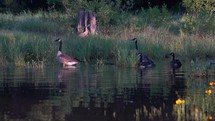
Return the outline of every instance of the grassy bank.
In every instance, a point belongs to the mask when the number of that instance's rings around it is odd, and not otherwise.
[[[134,37],[139,38],[139,49],[155,61],[164,59],[167,54],[173,51],[183,60],[200,59],[205,59],[206,56],[212,58],[214,57],[213,52],[215,52],[214,25],[213,21],[215,16],[210,16],[207,23],[200,23],[201,19],[193,25],[190,25],[188,20],[189,16],[185,15],[172,15],[165,9],[160,10],[156,8],[151,8],[148,10],[143,10],[136,14],[130,14],[126,13],[122,14],[117,18],[118,24],[111,25],[99,26],[99,31],[97,36],[91,36],[87,38],[80,38],[75,35],[73,28],[70,27],[71,24],[75,25],[77,23],[69,15],[56,12],[42,12],[40,11],[36,13],[25,12],[18,15],[14,15],[9,13],[5,14],[0,14],[0,65],[31,66],[43,67],[45,65],[52,65],[57,63],[55,57],[58,48],[58,44],[52,41],[59,37],[63,39],[63,51],[68,54],[73,56],[86,63],[113,63],[122,66],[130,66],[134,67],[137,59],[133,52],[134,44],[129,40]]]

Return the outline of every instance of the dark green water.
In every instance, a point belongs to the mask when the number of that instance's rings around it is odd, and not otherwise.
[[[48,67],[41,69],[5,67],[0,67],[0,117],[1,121],[13,120],[24,121],[105,121],[145,121],[149,120],[160,121],[170,121],[179,120],[180,115],[174,115],[175,110],[174,106],[178,98],[186,99],[191,98],[197,104],[187,103],[185,107],[190,107],[185,113],[189,115],[195,107],[194,106],[203,104],[201,101],[195,101],[198,96],[206,96],[205,91],[208,83],[206,79],[197,79],[201,81],[195,81],[189,78],[187,75],[189,68],[182,68],[173,72],[169,67],[167,63],[161,63],[161,66],[156,66],[155,68],[147,69],[121,68],[114,66],[105,66],[99,67],[91,65],[80,65],[76,68],[64,69],[59,66],[53,67]],[[205,113],[206,108],[199,109],[199,113],[202,109],[203,114],[209,114],[214,117],[214,109],[207,109],[207,113]],[[211,77],[210,81],[214,81],[214,77]],[[180,108],[176,110],[184,110]]]

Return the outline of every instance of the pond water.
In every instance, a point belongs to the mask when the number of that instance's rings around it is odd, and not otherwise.
[[[9,121],[24,121],[28,120],[35,121],[159,121],[204,120],[213,120],[213,116],[215,116],[215,99],[214,93],[215,79],[213,75],[207,77],[192,77],[189,75],[191,71],[189,67],[176,70],[171,70],[167,62],[163,62],[154,68],[146,69],[122,68],[111,65],[98,66],[92,65],[86,65],[82,64],[77,66],[77,68],[63,68],[59,65],[54,67],[50,66],[43,69],[4,67],[0,67],[0,120]],[[212,69],[212,74],[215,74]]]

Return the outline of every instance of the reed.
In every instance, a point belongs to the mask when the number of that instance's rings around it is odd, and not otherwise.
[[[49,60],[50,60],[52,53],[53,48],[50,46],[52,45],[48,39],[46,38],[44,39],[43,37],[45,36],[36,36],[32,34],[30,34],[26,35],[25,33],[18,31],[2,31],[1,36],[0,46],[2,47],[0,48],[1,54],[1,65],[10,64],[17,66],[25,66],[30,65],[41,64]]]
[[[103,39],[98,37],[80,38],[76,37],[78,36],[71,36],[64,40],[64,42],[63,49],[68,53],[69,53],[78,58],[80,61],[89,62],[93,60],[107,59],[111,56],[112,42],[111,40]],[[68,45],[70,46],[65,46]]]

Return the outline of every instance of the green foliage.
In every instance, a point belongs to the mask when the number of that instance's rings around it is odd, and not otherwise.
[[[214,1],[212,0],[183,0],[183,5],[187,10],[189,13],[193,13],[197,14],[203,11],[208,13],[210,14],[214,12]]]
[[[128,0],[124,1],[124,6],[123,4],[122,8],[124,11],[128,11],[134,7],[135,1],[133,0]]]
[[[188,13],[188,15],[184,15],[181,22],[182,22],[182,27],[183,31],[187,32],[188,33],[214,33],[215,29],[215,22],[214,24],[215,19],[215,15],[210,15],[204,12],[200,12],[198,15],[198,16],[189,15]]]
[[[188,13],[188,14],[184,16],[183,21],[183,25],[182,27],[184,31],[192,33],[198,33],[198,32],[202,33],[207,32],[205,33],[211,32],[209,33],[214,33],[215,29],[214,29],[215,27],[214,20],[215,22],[214,9],[215,11],[214,2],[213,0],[183,0],[183,5],[186,9]]]
[[[113,10],[110,5],[107,4],[99,8],[97,12],[98,20],[100,20],[99,23],[101,25],[106,25],[106,26],[112,22],[113,24],[115,19],[116,20],[114,17],[116,13],[117,15],[116,11]]]
[[[141,9],[140,13],[138,14],[139,16],[139,22],[138,20],[139,25],[144,26],[147,24],[148,25],[150,25],[156,27],[162,27],[160,26],[165,25],[169,23],[171,19],[170,18],[170,14],[165,5],[164,7],[163,5],[162,9],[160,9],[157,7],[152,7],[154,8],[150,7],[149,9],[145,10],[146,9]]]
[[[120,15],[119,10],[120,12],[120,8],[119,7],[121,3],[121,0],[117,0],[116,2],[112,2],[111,0],[90,0],[92,1],[84,0],[63,0],[62,3],[63,5],[66,9],[67,13],[71,15],[74,18],[72,19],[77,18],[77,15],[78,11],[83,10],[92,11],[96,12],[97,17],[99,21],[98,20],[99,25],[106,26],[108,26],[110,24],[114,24],[115,23],[117,18],[114,18],[118,15]],[[54,4],[57,2],[54,0],[49,0],[49,4]],[[57,4],[59,4],[58,2]]]

